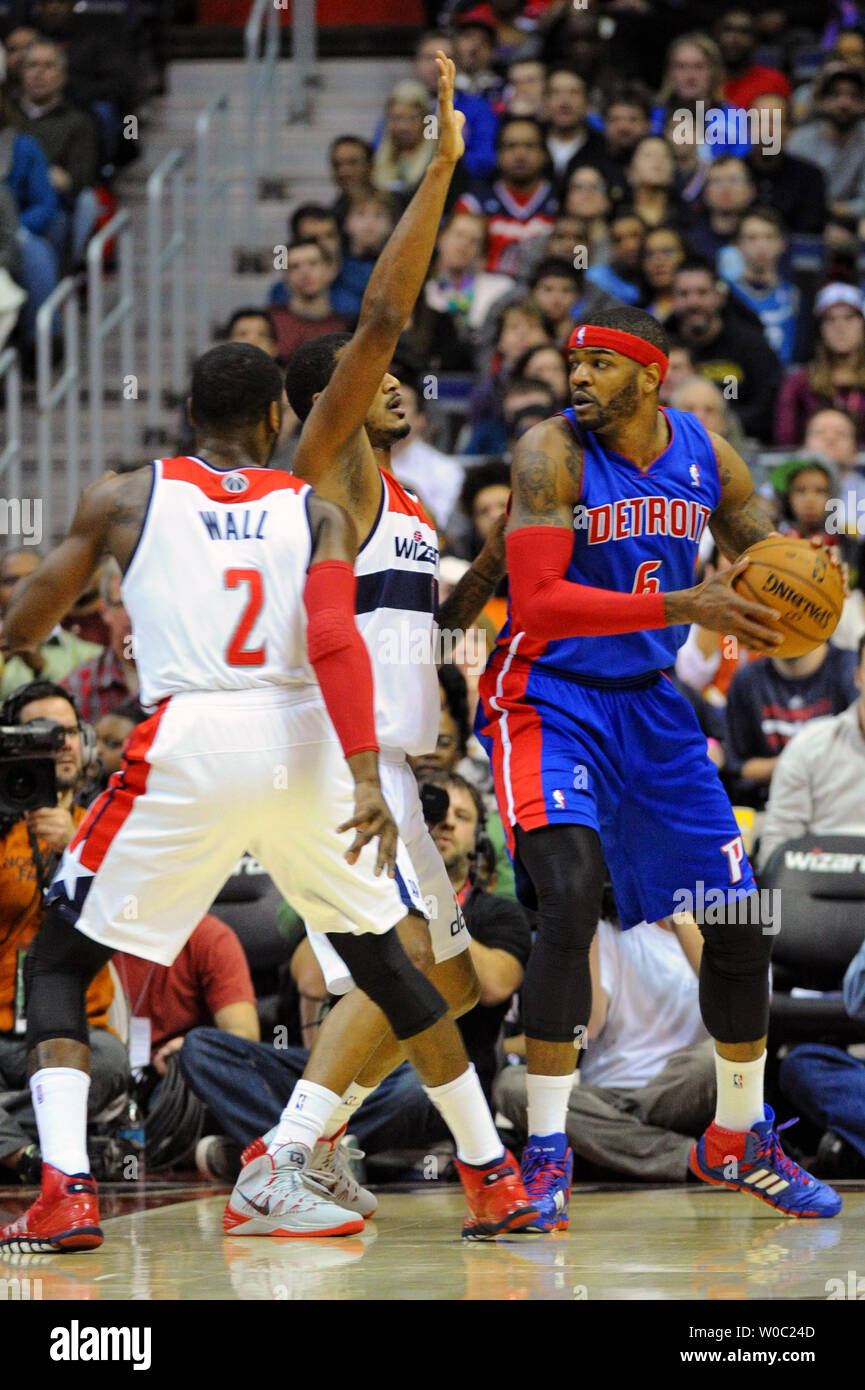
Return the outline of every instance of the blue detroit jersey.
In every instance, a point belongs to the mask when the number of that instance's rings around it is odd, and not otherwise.
[[[664,409],[672,434],[667,446],[644,473],[623,456],[607,449],[593,433],[579,428],[572,409],[561,412],[585,448],[581,497],[574,509],[574,538],[572,558],[564,578],[577,584],[620,592],[668,592],[692,587],[700,537],[722,494],[715,453],[706,430],[691,413]],[[566,638],[542,643],[523,633],[517,648],[519,656],[541,668],[603,681],[639,676],[672,666],[688,631],[688,624],[655,630],[615,635]],[[498,646],[511,649],[516,635],[510,610]]]

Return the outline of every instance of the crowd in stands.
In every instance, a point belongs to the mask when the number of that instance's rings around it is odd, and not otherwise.
[[[353,329],[373,265],[432,158],[437,49],[454,56],[467,140],[428,276],[393,362],[408,430],[391,455],[395,475],[420,496],[439,528],[442,596],[455,584],[508,504],[510,451],[529,427],[568,404],[567,341],[574,325],[611,306],[640,305],[666,324],[672,344],[662,403],[692,413],[747,457],[774,525],[784,534],[838,544],[850,568],[851,595],[834,638],[800,659],[758,657],[718,634],[693,627],[675,668],[762,868],[788,841],[807,832],[865,837],[865,551],[865,304],[859,248],[865,228],[865,7],[794,2],[780,11],[629,0],[574,7],[559,0],[450,0],[437,31],[422,34],[373,129],[337,136],[330,145],[331,198],[294,207],[267,303],[237,307],[224,338],[255,343],[282,362],[316,335]],[[591,953],[595,1003],[569,1108],[568,1133],[582,1175],[684,1181],[689,1147],[713,1115],[713,1067],[697,1003],[701,936],[692,922],[678,918],[621,931],[611,900]],[[205,917],[170,982],[127,961],[124,982],[133,1016],[147,1003],[154,1085],[176,1051],[175,1077],[204,1107],[203,1171],[233,1178],[242,1146],[275,1124],[329,1001],[324,981],[293,914],[269,903],[279,976],[258,987],[258,1017],[237,951],[198,949],[206,932],[229,932]],[[460,1022],[469,1051],[507,1126],[524,1134],[526,1109],[517,994],[531,946],[531,916],[518,906],[486,757],[472,733],[478,675],[505,617],[506,585],[440,669],[441,719],[437,747],[416,764],[419,783],[445,789],[448,809],[432,828],[471,929],[482,999]],[[111,81],[86,89],[73,41],[39,19],[67,0],[41,0],[32,30],[8,35],[3,115],[10,162],[4,185],[19,207],[10,274],[39,299],[22,266],[28,243],[55,266],[80,254],[110,136]],[[106,565],[94,589],[41,645],[8,661],[0,692],[8,696],[32,680],[60,682],[74,716],[97,724],[99,768],[90,769],[88,795],[120,766],[122,743],[142,717],[118,571]],[[804,1140],[836,1177],[865,1170],[865,1068],[831,1037],[786,1052],[777,1084],[813,1126]],[[59,819],[13,826],[0,846],[0,874],[15,878],[20,903],[2,909],[17,925],[0,943],[0,1090],[16,1085],[15,963],[38,919],[38,884],[62,842]],[[391,1149],[427,1152],[446,1138],[413,1073],[405,1066],[378,1087],[352,1117],[351,1132],[369,1156]],[[15,1109],[0,1112],[0,1178],[33,1171],[32,1130]],[[865,1027],[865,945],[842,981],[849,1017]],[[26,548],[0,557],[0,606],[40,557]],[[273,462],[289,468],[299,424],[289,413]],[[700,575],[731,563],[705,536]],[[118,1086],[111,1066],[99,1103]],[[185,426],[177,449],[193,447]]]
[[[145,38],[136,27],[134,7],[93,14],[70,0],[36,0],[17,7],[0,38],[0,346],[13,334],[26,366],[32,362],[37,312],[64,275],[81,271],[89,238],[115,212],[114,174],[137,155],[140,145],[138,125],[143,101],[158,85],[158,79],[149,80],[146,55],[136,49]]]

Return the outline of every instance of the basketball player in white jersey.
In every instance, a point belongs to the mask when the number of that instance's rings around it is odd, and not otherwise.
[[[305,423],[293,461],[294,472],[313,483],[318,494],[338,502],[353,517],[359,534],[357,620],[373,664],[382,787],[409,854],[430,916],[429,925],[413,918],[401,929],[406,949],[458,1016],[478,1001],[479,987],[469,952],[468,934],[443,863],[424,822],[416,783],[406,757],[432,751],[438,735],[440,700],[434,655],[435,625],[454,631],[470,626],[504,573],[504,544],[498,532],[437,614],[438,545],[435,529],[417,499],[380,467],[375,449],[386,463],[391,445],[410,430],[399,407],[399,381],[387,371],[399,336],[422,288],[434,246],[452,173],[463,149],[460,115],[453,110],[453,63],[439,55],[438,150],[418,190],[378,260],[364,296],[356,334],[327,334],[300,348],[289,362],[286,383],[291,406]],[[368,1217],[375,1211],[376,1199],[353,1181],[338,1149],[351,1112],[404,1057],[403,1050],[365,994],[353,989],[328,1016],[315,1050],[341,1068],[352,1057],[357,1066],[353,1085],[342,1095],[332,1086],[334,1108],[313,1157],[313,1177],[349,1209]],[[313,932],[310,939],[331,993],[350,991],[353,978],[333,946]],[[294,1107],[308,1108],[303,1080],[284,1111],[283,1122],[288,1125]],[[265,1151],[270,1134],[245,1150],[246,1163]]]
[[[424,910],[405,849],[399,844],[378,780],[371,666],[354,621],[356,539],[350,518],[296,477],[267,467],[286,405],[281,375],[268,355],[248,344],[215,347],[195,364],[190,405],[199,455],[156,462],[127,476],[108,475],[85,492],[68,535],[12,598],[2,638],[11,650],[41,641],[87,585],[106,551],[123,569],[123,600],[131,618],[142,702],[156,711],[128,740],[123,767],[96,801],[68,847],[49,891],[43,924],[26,960],[30,1082],[43,1160],[42,1195],[22,1217],[0,1229],[0,1247],[22,1254],[91,1249],[102,1243],[96,1192],[85,1151],[89,1055],[84,1000],[88,982],[117,949],[171,965],[245,847],[253,852],[313,931],[337,934],[354,976],[388,1017],[436,1102],[457,1088],[464,1105],[449,1112],[458,1147],[471,1165],[467,1186],[472,1234],[489,1235],[534,1219],[512,1159],[484,1165],[482,1150],[499,1145],[492,1121],[444,999],[407,958],[394,928]],[[362,1228],[362,1220],[301,1180],[317,1136],[315,1095],[311,1096],[307,1128],[259,1159],[224,1223],[229,1234],[346,1235]],[[318,1068],[313,1053],[309,1071],[311,1089],[333,1069]],[[495,1197],[490,1203],[480,1189],[492,1180]]]

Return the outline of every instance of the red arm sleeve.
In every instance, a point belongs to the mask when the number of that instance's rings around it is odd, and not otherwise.
[[[611,635],[666,627],[664,598],[662,593],[628,594],[576,584],[563,578],[572,558],[573,536],[566,528],[529,526],[509,534],[506,539],[509,585],[515,630],[525,630],[532,638],[549,641],[574,636]]]
[[[352,566],[347,561],[321,560],[309,568],[304,594],[307,617],[307,644],[308,654],[346,758],[360,752],[379,749],[375,734],[373,680],[370,659],[355,622],[355,604],[356,582]]]

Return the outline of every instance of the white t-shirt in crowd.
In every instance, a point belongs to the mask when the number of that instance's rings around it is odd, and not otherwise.
[[[581,1083],[601,1086],[639,1088],[658,1074],[673,1053],[704,1041],[708,1036],[700,1016],[698,1001],[698,981],[675,935],[653,923],[643,923],[624,933],[603,920],[598,925],[601,984],[610,997],[603,1030],[587,1044],[580,1070]]]
[[[438,525],[444,527],[455,507],[465,478],[465,471],[455,460],[418,437],[394,448],[391,454],[391,466],[396,477],[405,486],[416,492],[423,504],[429,509]]]

